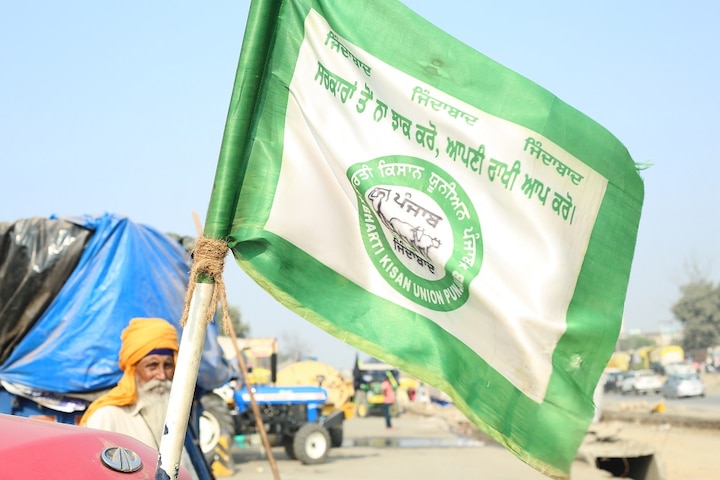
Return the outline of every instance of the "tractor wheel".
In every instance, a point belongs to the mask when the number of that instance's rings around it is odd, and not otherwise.
[[[356,397],[355,401],[356,405],[356,412],[359,418],[363,418],[368,416],[369,412],[369,406],[367,400],[366,394],[364,391],[356,392]]]
[[[235,424],[227,404],[221,397],[214,393],[210,393],[201,397],[201,402],[203,411],[199,421],[199,443],[202,451],[209,465],[212,465],[218,455],[218,449],[227,449],[234,442]],[[225,438],[224,442],[228,445],[222,445],[221,438]]]
[[[343,441],[343,426],[342,424],[338,426],[329,427],[328,432],[330,437],[331,447],[334,448],[338,448],[342,447]]]
[[[305,423],[297,432],[293,441],[293,450],[296,458],[300,460],[302,464],[311,465],[324,463],[327,459],[330,448],[330,437],[328,431],[323,427],[314,423]]]
[[[294,460],[298,459],[297,458],[295,454],[293,440],[295,439],[292,437],[287,437],[283,440],[283,444],[284,450],[289,459]]]

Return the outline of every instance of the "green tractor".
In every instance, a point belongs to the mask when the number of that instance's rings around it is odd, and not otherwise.
[[[399,384],[399,370],[388,364],[381,362],[374,358],[361,363],[357,357],[353,373],[355,394],[354,399],[357,416],[362,418],[372,414],[382,414],[383,401],[382,384],[383,380],[388,377],[396,390]],[[399,416],[400,411],[396,401],[391,408],[391,415],[395,417]]]

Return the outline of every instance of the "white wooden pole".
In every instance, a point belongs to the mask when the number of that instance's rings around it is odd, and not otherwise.
[[[178,479],[181,457],[203,350],[207,329],[206,315],[209,308],[215,307],[211,304],[215,283],[197,283],[194,290],[190,303],[187,322],[182,332],[177,362],[169,399],[168,410],[165,421],[165,430],[161,439],[156,479]]]

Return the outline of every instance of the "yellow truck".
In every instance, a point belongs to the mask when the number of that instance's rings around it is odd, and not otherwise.
[[[668,373],[667,369],[671,366],[681,365],[685,363],[685,353],[682,347],[678,345],[665,345],[667,346],[656,347],[648,351],[649,367],[659,373],[664,375]]]

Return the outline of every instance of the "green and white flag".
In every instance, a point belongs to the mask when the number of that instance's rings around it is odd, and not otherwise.
[[[228,240],[237,262],[251,277],[291,310],[338,338],[446,392],[468,418],[534,468],[553,478],[565,478],[594,414],[593,392],[618,337],[643,197],[643,183],[625,147],[604,128],[537,85],[466,46],[395,1],[291,0],[252,2],[205,229],[206,237]]]

